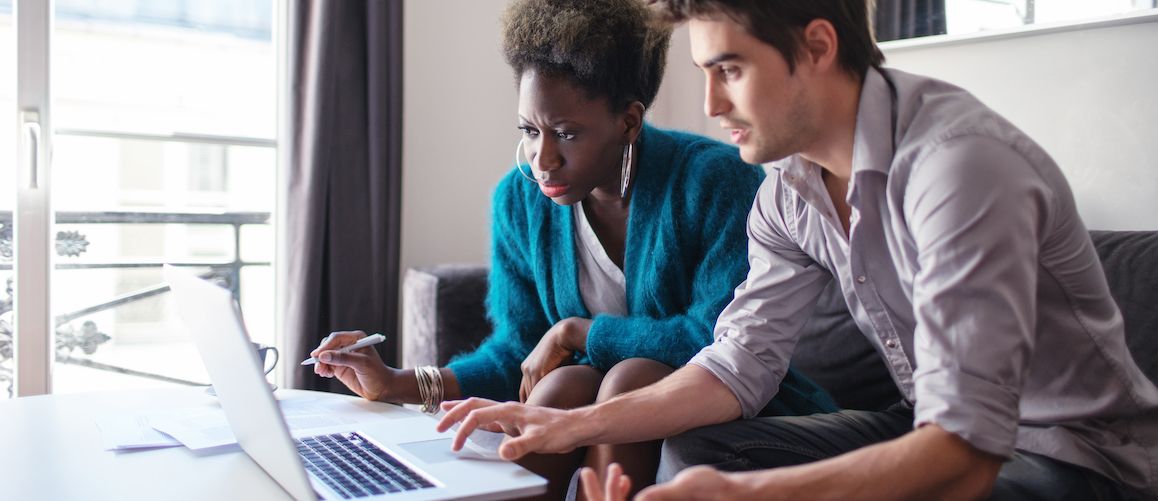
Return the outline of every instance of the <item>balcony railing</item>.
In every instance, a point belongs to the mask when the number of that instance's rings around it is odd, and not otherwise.
[[[243,260],[241,249],[242,227],[248,225],[269,225],[270,212],[177,212],[121,211],[94,212],[82,211],[62,211],[56,213],[56,224],[61,225],[152,224],[226,225],[232,228],[232,255],[230,259],[188,259],[175,261],[160,259],[136,259],[78,262],[55,262],[55,270],[153,268],[166,264],[210,269],[203,277],[212,277],[231,290],[235,298],[240,298],[242,268],[253,266],[270,266],[270,261]],[[56,362],[187,385],[202,385],[206,384],[98,362],[87,358],[72,356],[77,349],[90,356],[110,339],[93,321],[86,319],[78,329],[73,323],[91,315],[134,303],[167,292],[169,286],[159,283],[74,310],[55,315],[56,339]],[[9,363],[13,355],[13,334],[8,324],[0,321],[0,384],[6,384],[10,397],[12,393],[12,369]],[[86,236],[78,231],[59,231],[56,236],[56,251],[59,256],[77,257],[86,252],[89,244]],[[12,213],[0,211],[0,273],[12,270]],[[12,309],[12,279],[8,276],[4,295],[0,297],[0,317]]]

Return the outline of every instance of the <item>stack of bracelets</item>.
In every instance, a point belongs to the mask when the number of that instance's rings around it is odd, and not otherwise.
[[[421,411],[430,414],[436,413],[440,404],[444,397],[444,389],[440,371],[436,366],[422,366],[414,368],[418,385],[419,393],[422,403]]]

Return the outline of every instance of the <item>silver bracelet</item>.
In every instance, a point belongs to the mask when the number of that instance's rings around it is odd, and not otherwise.
[[[431,387],[430,389],[431,384],[426,375],[426,372],[420,367],[415,367],[414,370],[418,386],[420,401],[421,402],[423,411],[425,412],[426,404],[430,399]]]
[[[422,404],[421,411],[430,414],[437,413],[439,404],[443,401],[444,396],[444,387],[440,371],[436,366],[423,366],[414,368],[418,384],[419,394]]]

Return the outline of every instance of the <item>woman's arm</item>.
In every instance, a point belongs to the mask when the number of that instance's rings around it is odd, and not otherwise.
[[[551,326],[543,310],[531,263],[531,257],[525,191],[518,183],[527,183],[516,175],[507,175],[496,189],[492,207],[492,258],[486,303],[487,313],[494,328],[492,334],[475,350],[455,358],[447,366],[454,375],[464,397],[478,396],[500,400],[516,400],[522,376],[520,365],[535,346],[538,340]]]

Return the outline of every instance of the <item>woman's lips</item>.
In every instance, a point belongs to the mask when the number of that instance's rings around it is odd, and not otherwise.
[[[569,190],[569,185],[563,184],[540,184],[540,188],[543,193],[550,198],[556,198],[566,194]]]

